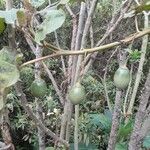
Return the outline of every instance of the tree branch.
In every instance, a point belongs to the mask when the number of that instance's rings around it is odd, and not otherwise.
[[[59,98],[61,104],[64,105],[64,99],[61,92],[58,87],[56,82],[52,74],[44,62],[43,61],[43,66],[48,75],[50,79],[57,94]]]
[[[134,40],[143,36],[150,33],[150,29],[148,28],[149,29],[144,29],[144,30],[137,33],[137,32],[129,36],[124,39],[117,42],[110,43],[108,44],[93,48],[89,49],[85,49],[78,51],[79,50],[74,51],[64,50],[57,51],[56,53],[42,57],[38,59],[34,59],[25,63],[20,66],[21,67],[25,66],[29,64],[34,63],[38,61],[41,61],[49,58],[56,57],[63,55],[82,55],[86,53],[90,53],[107,50],[114,47],[121,45],[122,43],[125,44],[132,42],[133,40],[134,38]]]
[[[96,47],[101,45],[105,40],[116,28],[123,18],[124,14],[128,9],[132,2],[132,0],[127,0],[124,2],[123,3],[119,10],[115,13],[110,22],[108,25],[107,29],[101,40],[97,42]],[[92,59],[89,58],[91,57],[91,55],[89,55],[87,56],[85,64],[87,64],[84,70],[84,75],[88,70],[90,66],[91,66],[94,61],[94,60],[96,57],[98,53],[99,52],[94,53],[92,55]],[[118,14],[120,14],[119,18],[118,15]],[[116,19],[117,17],[117,21]],[[90,61],[88,60],[90,59]]]
[[[145,35],[143,38],[141,49],[141,55],[139,64],[137,73],[134,86],[133,91],[129,105],[127,112],[127,114],[131,114],[132,112],[133,107],[135,100],[138,89],[140,82],[142,74],[143,66],[145,61],[145,57],[148,43],[148,35]],[[149,26],[149,18],[148,20],[149,16],[146,14],[144,14],[145,19],[145,23],[144,24],[145,28],[148,28]]]
[[[117,138],[117,135],[118,131],[117,133],[119,126],[120,122],[121,110],[121,102],[122,104],[121,98],[122,92],[121,90],[117,90],[116,93],[115,103],[113,115],[112,121],[112,125],[109,139],[108,146],[107,150],[114,150],[115,148],[115,146]]]
[[[142,92],[141,99],[140,98],[140,103],[137,114],[136,114],[134,127],[133,130],[129,143],[129,150],[139,150],[141,146],[141,140],[144,138],[145,134],[143,134],[141,128],[142,130],[142,127],[143,121],[145,118],[146,113],[146,109],[150,95],[150,70],[149,68],[149,73],[147,77],[147,79],[144,86],[144,92]],[[150,129],[150,124],[148,123],[146,128],[144,128],[144,133],[148,133],[146,132],[145,132],[149,127]]]

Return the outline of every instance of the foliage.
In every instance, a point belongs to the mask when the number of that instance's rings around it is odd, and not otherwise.
[[[66,12],[65,4],[69,4],[78,19],[80,7],[80,3],[86,0],[67,0],[51,1],[52,3],[49,8],[48,0],[31,0],[31,7],[34,6],[34,11],[29,13],[29,7],[22,9],[22,1],[15,0],[14,6],[15,8],[8,11],[0,10],[0,19],[3,18],[2,28],[0,25],[0,33],[4,31],[6,24],[12,24],[16,31],[16,41],[18,47],[21,45],[22,54],[16,56],[9,47],[4,47],[0,52],[0,88],[4,89],[13,85],[19,80],[22,82],[23,89],[28,101],[28,106],[36,113],[36,105],[35,98],[29,90],[34,78],[35,73],[33,65],[29,65],[18,70],[18,66],[20,66],[23,61],[25,62],[35,58],[34,53],[29,50],[29,46],[27,46],[27,41],[22,37],[30,36],[25,33],[29,32],[32,36],[31,40],[34,46],[37,44],[41,44],[45,40],[51,44],[64,49],[70,49],[72,32],[72,22],[70,14]],[[82,81],[82,85],[85,87],[86,95],[86,99],[80,104],[79,129],[79,149],[91,149],[95,150],[100,149],[106,149],[111,128],[112,116],[111,112],[107,110],[107,106],[103,82],[103,77],[107,62],[111,54],[114,49],[108,53],[103,53],[97,57],[92,69],[85,75]],[[38,138],[35,124],[28,117],[28,116],[20,105],[20,101],[17,97],[17,95],[13,88],[10,88],[11,92],[7,95],[6,102],[6,106],[10,112],[11,127],[13,130],[14,134],[20,133],[18,139],[14,138],[17,149],[23,149],[21,145],[18,141],[21,141],[26,144],[24,149],[39,149],[38,144]],[[61,120],[63,113],[63,107],[59,102],[59,98],[53,86],[44,69],[45,68],[41,68],[42,77],[45,81],[48,89],[46,94],[38,100],[43,108],[44,124],[55,133],[60,132]],[[98,0],[96,10],[92,20],[93,34],[94,40],[93,38],[94,46],[101,39],[108,26],[108,23],[113,15],[114,11],[114,7],[111,0]],[[52,73],[60,91],[64,99],[66,98],[66,91],[69,89],[70,79],[68,80],[69,73],[64,75],[62,67],[62,60],[58,58],[53,58],[44,60],[46,65]],[[127,146],[133,127],[133,120],[125,123],[123,116],[120,121],[120,125],[117,134],[117,142],[115,150],[127,150]],[[135,32],[135,26],[133,18],[121,21],[120,26],[107,38],[106,43],[119,40],[127,35],[127,34]],[[106,81],[109,98],[113,107],[116,90],[113,81],[113,76],[118,64],[116,56],[111,59],[111,63],[107,67],[107,74]],[[129,65],[129,69],[132,63],[136,66],[132,69],[136,70],[137,65],[141,56],[139,43],[134,42],[135,48],[131,49],[125,49],[128,51]],[[145,10],[149,10],[149,4],[143,5],[136,7],[134,7],[138,14]],[[71,133],[70,148],[73,149],[74,140],[73,139],[73,134],[74,120],[72,117],[71,124]],[[52,140],[46,137],[46,150],[54,150]],[[149,135],[144,138],[143,145],[144,148],[150,148],[149,143],[150,139]],[[0,41],[1,45],[9,44],[6,42],[3,43],[3,37],[7,42],[7,38],[8,28],[6,28],[6,34],[0,34],[2,42]],[[50,50],[43,48],[43,56],[48,55],[53,53],[53,48]],[[145,63],[145,68],[144,73],[147,73],[148,67],[149,51]],[[90,47],[92,38],[88,35],[86,43],[86,47]],[[122,1],[118,0],[116,2],[116,12],[122,2]],[[0,0],[0,8],[4,9],[4,1]],[[139,28],[143,28],[143,25],[140,23],[143,18],[139,18]],[[67,57],[63,57],[65,64],[69,61]],[[55,36],[53,31],[57,31],[58,39]],[[31,19],[29,14],[33,15]],[[143,78],[142,85],[145,78]],[[137,95],[137,101],[139,99]],[[3,103],[2,99],[0,102]]]
[[[45,17],[43,22],[38,26],[36,27],[38,28],[35,34],[35,40],[38,44],[39,43],[43,40],[45,39],[46,35],[54,31],[60,27],[61,27],[65,20],[65,15],[63,11],[61,10],[51,10],[46,12],[46,16],[43,17]]]

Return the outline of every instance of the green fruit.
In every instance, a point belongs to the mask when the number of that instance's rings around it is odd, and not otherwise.
[[[47,91],[47,87],[46,82],[42,79],[35,79],[32,83],[30,89],[33,96],[37,97],[41,97],[45,96]]]
[[[68,95],[69,100],[75,105],[80,103],[81,101],[85,99],[85,94],[86,96],[85,91],[84,87],[79,83],[76,83],[69,92]]]
[[[3,33],[6,27],[5,23],[3,18],[0,18],[0,34]]]
[[[125,89],[128,85],[130,81],[130,76],[129,69],[126,67],[119,67],[115,73],[114,78],[114,83],[117,88],[121,89]]]

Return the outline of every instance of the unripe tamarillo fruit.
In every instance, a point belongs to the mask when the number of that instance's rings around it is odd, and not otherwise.
[[[35,79],[32,83],[30,89],[33,96],[37,97],[41,97],[45,96],[47,91],[47,87],[46,82],[42,79]]]
[[[130,74],[129,69],[125,66],[120,66],[117,70],[114,75],[114,83],[117,88],[121,89],[125,89],[128,85],[130,81]]]
[[[71,89],[68,94],[68,97],[71,102],[72,102],[72,104],[76,105],[80,103],[81,101],[85,99],[85,94],[86,96],[85,91],[84,85],[83,87],[78,81]]]

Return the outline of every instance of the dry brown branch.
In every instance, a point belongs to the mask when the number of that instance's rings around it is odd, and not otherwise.
[[[111,48],[121,45],[122,43],[126,44],[132,42],[133,40],[134,38],[134,40],[143,36],[147,34],[150,34],[150,29],[148,28],[149,29],[144,29],[144,30],[137,33],[135,33],[129,36],[124,39],[117,42],[110,43],[108,44],[93,48],[89,49],[85,49],[78,51],[77,49],[77,51],[61,50],[56,52],[56,53],[42,57],[41,58],[32,60],[25,63],[20,66],[21,67],[25,66],[29,64],[34,63],[38,61],[41,61],[49,58],[56,57],[63,55],[82,55],[86,53],[91,53],[99,51],[100,53],[100,51],[109,50]]]

